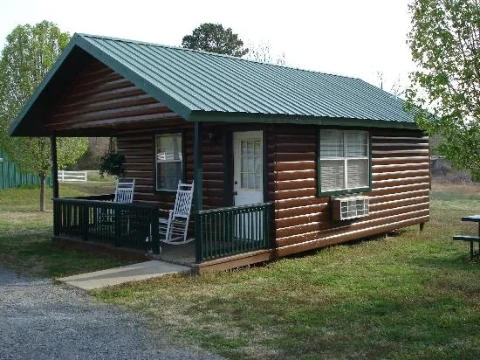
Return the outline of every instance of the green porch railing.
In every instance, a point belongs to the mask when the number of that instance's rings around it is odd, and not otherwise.
[[[194,215],[198,217],[196,223],[201,227],[196,233],[196,251],[197,249],[196,259],[197,263],[222,257],[256,250],[272,248],[271,238],[272,204],[270,203],[252,205],[204,210],[199,211]]]
[[[112,195],[101,195],[103,196],[76,198],[53,198],[54,208],[54,235],[74,238],[86,241],[94,241],[124,247],[139,249],[147,251],[152,250],[154,254],[159,254],[158,223],[158,211],[156,207],[142,204],[124,204],[106,201],[112,199]]]

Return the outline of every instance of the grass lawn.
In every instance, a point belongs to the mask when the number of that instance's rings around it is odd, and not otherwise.
[[[0,190],[0,263],[32,275],[56,277],[97,270],[128,263],[126,260],[112,256],[102,255],[75,250],[56,248],[51,241],[53,220],[51,209],[51,201],[47,201],[48,211],[43,213],[39,211],[39,189],[34,187]],[[112,182],[100,181],[77,184],[60,184],[60,196],[77,196],[112,192],[113,186]],[[47,198],[51,198],[51,189],[48,189]]]
[[[418,226],[406,229],[389,236],[325,249],[247,269],[203,275],[199,277],[174,276],[92,292],[97,297],[109,303],[124,305],[147,315],[153,324],[186,343],[194,343],[232,359],[317,359],[321,358],[464,359],[478,359],[480,355],[480,263],[468,259],[468,245],[453,243],[450,236],[455,232],[475,234],[476,225],[460,223],[460,216],[479,212],[480,187],[437,185],[432,193],[432,220],[419,235]],[[50,245],[51,213],[39,214],[32,210],[37,207],[36,200],[27,199],[37,192],[23,189],[0,194],[0,262],[6,262],[26,271],[50,276],[77,272],[83,268],[100,268],[116,264],[116,259],[56,249]],[[72,187],[62,189],[64,195],[81,191]]]
[[[453,232],[476,233],[475,224],[462,224],[459,219],[463,215],[479,212],[480,190],[475,187],[454,187],[440,186],[432,194],[432,220],[419,235],[417,226],[403,230],[394,235],[348,245],[337,246],[310,253],[301,257],[282,259],[266,266],[194,277],[176,276],[93,292],[106,302],[124,305],[147,314],[154,323],[167,328],[185,342],[194,342],[208,349],[234,359],[258,359],[381,358],[404,359],[432,358],[437,359],[469,358],[476,359],[480,357],[480,264],[468,261],[468,244],[454,244],[451,239]]]

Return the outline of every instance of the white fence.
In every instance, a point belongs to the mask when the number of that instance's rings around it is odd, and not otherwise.
[[[59,170],[58,173],[58,181],[61,182],[86,182],[87,180],[87,171],[73,171]]]

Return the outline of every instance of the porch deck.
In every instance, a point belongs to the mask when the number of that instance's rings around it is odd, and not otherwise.
[[[190,266],[214,260],[272,248],[271,237],[271,204],[257,204],[246,206],[219,208],[197,211],[193,215],[195,222],[195,241],[181,245],[171,245],[161,242],[158,229],[159,219],[163,214],[156,206],[141,203],[123,204],[111,201],[111,195],[74,198],[54,198],[54,235],[56,239],[74,239],[79,243],[101,244],[107,247],[129,248],[145,254],[149,257],[177,264]]]

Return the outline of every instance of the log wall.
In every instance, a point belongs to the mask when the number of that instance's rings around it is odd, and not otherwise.
[[[365,193],[370,199],[370,215],[347,223],[336,223],[332,221],[329,212],[329,197],[317,197],[317,184],[317,138],[315,129],[304,127],[282,127],[273,127],[268,136],[269,197],[275,204],[275,228],[277,251],[278,256],[285,255],[386,232],[409,225],[426,222],[429,218],[429,190],[430,186],[429,165],[429,140],[417,131],[387,130],[371,129],[372,155],[372,191]]]
[[[134,200],[158,205],[162,209],[168,210],[173,207],[174,195],[155,191],[154,134],[165,132],[183,132],[184,149],[185,181],[190,182],[194,179],[193,148],[193,126],[187,122],[170,128],[153,128],[146,132],[130,133],[132,132],[121,133],[117,138],[118,152],[124,154],[126,159],[125,166],[125,176],[137,179],[135,189]],[[223,152],[225,139],[222,135],[211,139],[207,136],[203,136],[202,146],[203,150],[203,200],[205,208],[224,206],[224,156]],[[216,132],[212,127],[204,126],[204,134]]]
[[[372,146],[372,191],[364,193],[370,198],[370,216],[343,223],[336,223],[331,220],[329,197],[317,197],[317,143],[316,128],[297,126],[272,126],[267,129],[268,200],[275,203],[275,234],[278,257],[289,254],[387,232],[398,228],[429,221],[429,191],[430,187],[429,164],[429,140],[419,131],[385,130],[370,129]],[[118,137],[119,150],[126,155],[127,176],[136,178],[139,185],[135,196],[136,200],[159,204],[161,208],[170,209],[173,204],[173,196],[154,192],[154,177],[153,156],[154,146],[152,134],[158,129],[141,134]],[[225,166],[231,159],[224,160],[224,138],[211,142],[205,135],[203,140],[204,202],[206,207],[220,207],[228,205],[224,201]],[[187,182],[193,180],[193,132],[190,124],[184,130],[186,173]],[[205,133],[210,132],[209,128],[205,126]]]
[[[47,117],[44,119],[47,129],[61,133],[66,133],[78,136],[86,134],[93,135],[100,134],[114,135],[118,131],[145,129],[154,126],[171,126],[183,120],[175,113],[129,81],[94,58],[88,58],[75,76],[74,80],[68,85],[60,98],[53,103]]]

